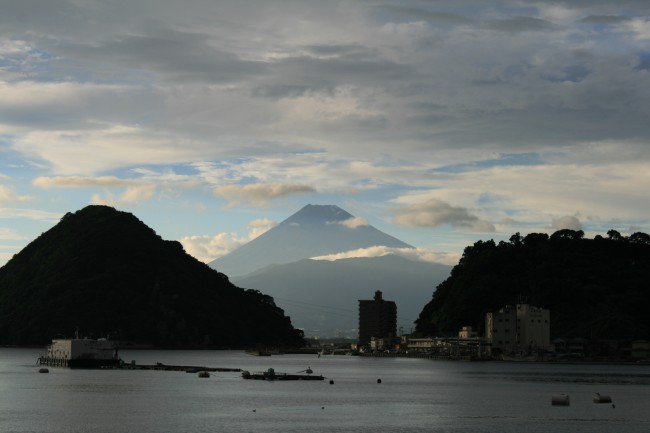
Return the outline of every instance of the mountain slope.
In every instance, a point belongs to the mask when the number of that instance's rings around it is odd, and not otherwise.
[[[551,338],[564,337],[602,338],[624,340],[639,338],[647,339],[650,332],[650,244],[650,236],[638,232],[624,239],[614,231],[608,231],[609,239],[598,236],[593,239],[583,239],[582,231],[562,230],[552,235],[533,233],[523,238],[518,234],[512,236],[510,242],[480,241],[465,249],[464,255],[452,271],[450,277],[438,286],[431,301],[423,309],[417,321],[417,331],[430,335],[454,335],[462,325],[472,325],[482,332],[485,312],[495,311],[507,304],[513,305],[522,296],[528,303],[551,310]]]
[[[381,257],[348,259],[335,261],[313,260],[303,260],[283,265],[271,266],[247,276],[233,279],[237,284],[243,287],[254,288],[270,294],[292,319],[294,326],[304,328],[306,335],[331,336],[337,329],[345,330],[348,337],[356,337],[358,322],[358,299],[372,299],[376,290],[382,290],[385,299],[397,301],[399,327],[403,326],[405,331],[409,331],[422,308],[430,300],[433,288],[450,274],[451,266],[414,261],[392,255]]]
[[[89,206],[73,214],[67,213],[58,224],[37,238],[0,269],[0,344],[43,344],[56,335],[71,336],[78,327],[85,335],[105,336],[110,333],[113,338],[176,346],[199,345],[243,346],[255,343],[278,344],[300,344],[299,334],[292,328],[290,321],[269,297],[254,291],[245,291],[231,284],[226,276],[215,271],[185,253],[179,242],[165,241],[133,215],[104,206]]]
[[[296,213],[262,235],[227,255],[213,261],[208,265],[232,278],[245,275],[274,264],[285,264],[308,258],[375,246],[384,246],[396,248],[413,248],[413,247],[368,225],[349,226],[342,223],[353,220],[353,216],[340,208],[332,205],[307,205]]]

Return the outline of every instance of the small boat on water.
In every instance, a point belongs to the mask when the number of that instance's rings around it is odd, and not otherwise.
[[[246,350],[245,353],[249,355],[258,356],[270,356],[272,355],[271,351],[265,350]]]
[[[276,373],[273,368],[269,368],[267,371],[263,372],[255,373],[251,373],[248,371],[242,371],[242,378],[246,379],[263,380],[273,381],[278,380],[324,380],[323,375],[302,374]]]
[[[593,402],[596,403],[612,403],[612,398],[608,395],[604,395],[597,392],[593,396]]]

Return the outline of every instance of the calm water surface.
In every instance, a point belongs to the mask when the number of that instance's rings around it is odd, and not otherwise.
[[[315,373],[327,376],[325,381],[268,382],[242,379],[239,373],[214,373],[208,380],[183,372],[112,370],[77,370],[50,368],[50,374],[39,374],[34,360],[44,351],[29,349],[0,349],[0,432],[50,433],[99,432],[157,432],[447,432],[611,432],[646,433],[650,431],[650,366],[574,365],[448,362],[417,359],[369,358],[342,356],[288,355],[256,357],[233,351],[121,351],[122,359],[143,364],[157,363],[241,368],[256,372],[272,367],[278,372],[296,373],[310,366]],[[572,401],[569,407],[550,406],[551,396],[557,393],[569,394]],[[594,392],[610,395],[615,405],[591,403]]]

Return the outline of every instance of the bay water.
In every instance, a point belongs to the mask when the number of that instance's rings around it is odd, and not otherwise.
[[[127,363],[147,364],[188,365],[242,369],[256,372],[274,368],[276,372],[296,373],[309,368],[327,378],[323,381],[273,381],[243,380],[239,372],[215,372],[208,378],[199,378],[195,373],[149,370],[90,370],[50,368],[47,374],[38,373],[37,358],[45,350],[2,348],[0,352],[0,432],[8,433],[245,432],[530,432],[576,433],[611,432],[646,433],[650,431],[650,365],[615,365],[438,361],[423,359],[301,355],[250,356],[240,351],[121,351],[120,356]],[[552,395],[562,393],[570,396],[570,406],[551,406]],[[593,404],[592,397],[597,392],[611,396],[614,404]]]

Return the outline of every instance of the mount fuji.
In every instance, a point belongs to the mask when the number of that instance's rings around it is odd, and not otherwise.
[[[408,332],[424,306],[429,302],[436,286],[449,276],[452,266],[409,259],[398,253],[417,251],[414,247],[369,225],[365,219],[357,218],[335,205],[307,205],[275,227],[229,254],[208,264],[226,275],[238,286],[258,290],[273,297],[276,303],[291,319],[294,327],[302,328],[308,337],[324,337],[340,335],[356,339],[358,323],[358,299],[372,299],[376,290],[382,290],[384,299],[395,301],[398,309],[398,326]],[[336,260],[317,260],[313,258],[358,250],[384,246],[382,256],[349,258]]]
[[[299,260],[377,246],[383,246],[393,248],[415,248],[410,245],[380,231],[361,219],[357,218],[335,205],[310,205],[304,207],[281,223],[250,242],[240,247],[229,254],[210,262],[209,266],[235,279],[271,265],[277,265],[291,263]]]

